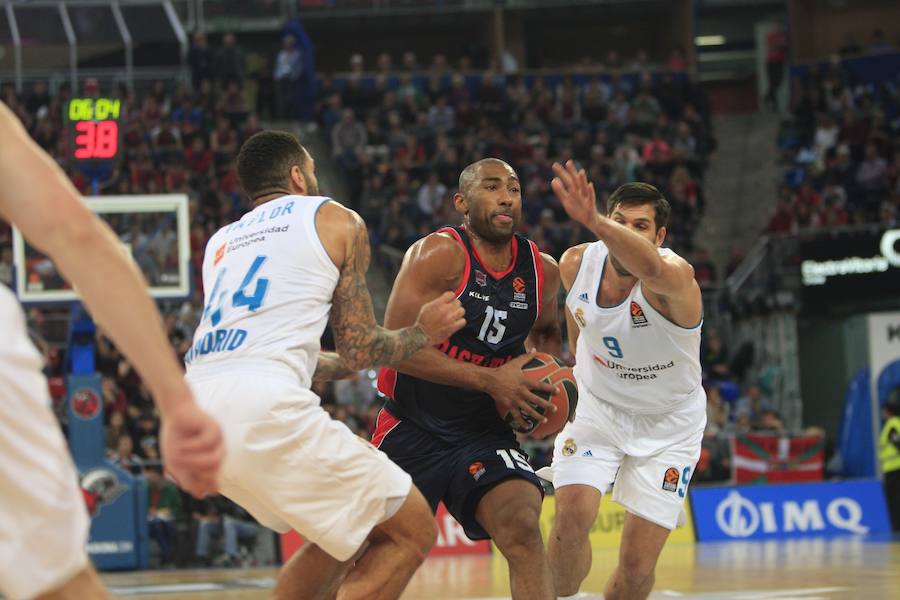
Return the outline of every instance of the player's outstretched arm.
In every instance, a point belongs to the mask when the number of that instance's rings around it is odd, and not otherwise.
[[[423,305],[410,325],[401,329],[391,330],[377,325],[365,277],[370,261],[370,248],[367,229],[359,215],[332,202],[324,205],[317,216],[316,225],[327,251],[339,269],[340,276],[332,298],[331,323],[337,350],[343,364],[329,367],[339,374],[346,369],[355,371],[369,366],[396,365],[428,345],[440,342],[465,325],[464,312],[458,300],[449,292]],[[318,371],[314,378],[325,379],[324,373]]]
[[[497,403],[509,408],[518,406],[539,420],[545,419],[530,404],[536,404],[549,408],[553,405],[535,395],[533,391],[553,392],[553,386],[530,380],[521,373],[521,366],[531,358],[528,353],[499,368],[488,368],[452,359],[435,348],[426,348],[394,367],[402,373],[440,384],[482,391],[492,396]],[[455,289],[459,283],[465,269],[465,254],[461,247],[447,235],[434,233],[416,242],[407,252],[393,287],[385,313],[385,325],[389,327],[402,327],[410,324],[414,316],[423,304]]]
[[[142,275],[122,251],[114,234],[108,226],[92,214],[59,167],[35,144],[10,110],[0,101],[0,216],[16,225],[31,244],[52,258],[62,275],[76,286],[84,302],[94,318],[137,369],[157,402],[163,419],[161,447],[167,468],[189,492],[199,495],[215,492],[217,471],[224,454],[221,432],[214,421],[197,407],[183,378],[181,368],[163,331],[160,316],[154,303],[147,293]]]
[[[542,293],[541,312],[534,324],[525,343],[527,348],[557,356],[562,352],[562,338],[558,312],[558,295],[560,283],[560,268],[556,261],[549,255],[541,253],[540,257],[543,263],[544,281]]]
[[[554,162],[553,169],[556,176],[551,183],[552,188],[571,218],[582,224],[603,241],[624,267],[652,291],[667,297],[689,296],[690,300],[699,301],[699,288],[695,282],[693,269],[689,263],[677,256],[662,257],[653,243],[611,219],[599,214],[596,208],[596,196],[593,183],[589,182],[583,169],[576,169],[572,160],[564,166]]]

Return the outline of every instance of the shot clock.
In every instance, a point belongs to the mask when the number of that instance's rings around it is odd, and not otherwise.
[[[124,117],[121,100],[115,98],[99,97],[71,98],[65,110],[65,114],[69,135],[70,146],[69,156],[79,167],[102,166],[111,166],[118,156],[121,142],[120,127]]]

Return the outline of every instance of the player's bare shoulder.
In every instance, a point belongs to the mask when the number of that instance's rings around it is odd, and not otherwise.
[[[563,253],[558,266],[561,280],[566,289],[571,288],[580,268],[584,253],[591,243],[584,243],[570,248]]]
[[[333,200],[322,203],[315,217],[315,226],[321,241],[328,254],[340,271],[349,257],[356,253],[357,247],[364,244],[368,249],[368,233],[365,223],[358,213]]]
[[[404,275],[409,276],[426,278],[436,286],[446,289],[454,289],[465,272],[467,260],[466,252],[451,234],[439,231],[430,234],[418,240],[410,247],[405,256],[403,265]]]

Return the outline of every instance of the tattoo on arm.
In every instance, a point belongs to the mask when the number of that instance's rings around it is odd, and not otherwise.
[[[340,355],[334,352],[324,352],[320,352],[315,372],[313,375],[313,381],[333,381],[343,379],[353,375],[356,371],[350,368],[343,360]]]
[[[356,231],[334,292],[331,314],[332,327],[338,352],[347,366],[353,370],[378,365],[391,365],[401,362],[431,342],[424,330],[417,325],[397,330],[387,330],[377,325],[365,277],[370,261],[369,239],[365,225],[355,213]]]

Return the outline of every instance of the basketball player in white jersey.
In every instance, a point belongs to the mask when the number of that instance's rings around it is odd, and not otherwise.
[[[334,379],[369,366],[397,364],[426,346],[442,342],[465,324],[462,307],[451,292],[423,306],[413,326],[391,331],[377,326],[365,278],[370,252],[366,226],[356,213],[318,194],[313,159],[292,134],[266,130],[249,138],[238,153],[237,168],[242,187],[253,202],[253,210],[211,236],[202,266],[206,306],[187,357],[188,377],[201,405],[221,419],[228,455],[222,467],[221,492],[250,512],[260,523],[281,533],[295,528],[308,542],[282,569],[274,590],[277,598],[319,598],[332,593],[354,558],[355,564],[340,585],[338,598],[397,598],[436,539],[436,526],[426,502],[404,471],[341,423],[331,419],[310,387],[313,379]],[[330,317],[338,354],[320,355],[320,339]]]
[[[618,566],[606,584],[605,599],[645,599],[653,587],[656,562],[670,531],[682,523],[682,507],[692,470],[698,460],[707,413],[699,360],[702,300],[691,265],[672,251],[661,248],[671,207],[657,188],[641,182],[622,185],[608,199],[608,217],[598,214],[593,186],[570,160],[565,167],[555,163],[552,187],[571,218],[595,233],[599,241],[570,248],[560,259],[561,280],[567,290],[566,317],[570,345],[576,357],[575,375],[580,393],[576,417],[556,437],[552,467],[538,473],[553,481],[556,492],[556,515],[548,550],[558,596],[574,596],[590,569],[592,554],[589,536],[602,497],[614,482],[613,499],[626,509]]]
[[[166,469],[190,492],[198,496],[216,492],[217,474],[223,455],[222,433],[214,420],[196,405],[161,326],[161,318],[136,266],[124,256],[113,232],[87,208],[60,168],[33,142],[10,109],[0,101],[0,217],[18,227],[31,244],[52,258],[60,272],[75,285],[92,315],[135,366],[154,397],[162,417],[161,450]],[[0,592],[10,599],[35,598],[84,600],[109,597],[86,555],[89,519],[77,475],[58,424],[52,412],[40,356],[27,337],[24,316],[14,296],[0,284],[0,330],[4,335],[0,350]]]

